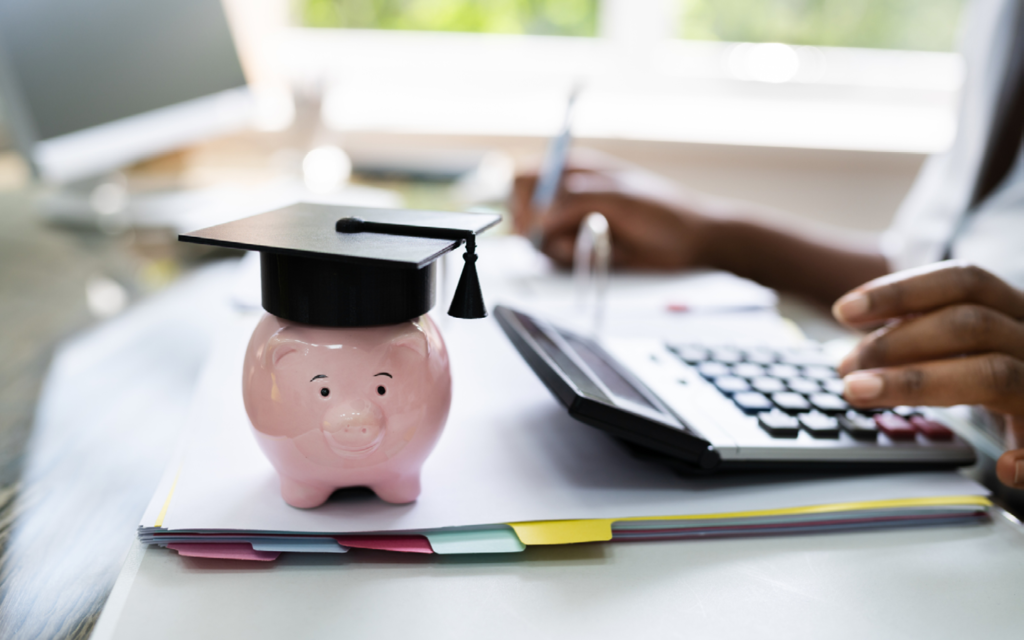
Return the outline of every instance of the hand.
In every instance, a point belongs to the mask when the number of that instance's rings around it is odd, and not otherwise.
[[[986,271],[958,261],[950,261],[897,273],[866,283],[841,297],[832,308],[836,319],[856,328],[879,327],[867,335],[839,366],[839,373],[844,376],[846,398],[853,406],[870,407],[875,406],[920,405],[947,406],[963,404],[981,405],[1006,417],[1010,450],[999,458],[996,470],[1001,483],[1024,489],[1024,301],[1024,294]]]
[[[674,269],[707,264],[713,215],[724,205],[708,197],[689,193],[652,174],[634,168],[620,168],[600,170],[573,168],[566,172],[557,199],[547,213],[532,211],[530,201],[536,182],[536,175],[518,176],[509,202],[517,232],[527,235],[533,224],[538,224],[545,234],[542,250],[563,267],[571,264],[577,230],[584,217],[591,212],[600,212],[608,219],[612,240],[612,264],[618,267],[661,269]]]

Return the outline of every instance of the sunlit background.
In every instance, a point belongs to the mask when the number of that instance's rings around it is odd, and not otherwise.
[[[323,95],[325,123],[334,130],[546,136],[556,125],[565,93],[575,84],[583,85],[576,132],[582,137],[762,145],[783,147],[931,152],[944,148],[952,138],[956,93],[962,80],[962,61],[954,52],[963,0],[718,0],[494,0],[295,0],[286,10],[291,25],[284,60],[294,81]]]

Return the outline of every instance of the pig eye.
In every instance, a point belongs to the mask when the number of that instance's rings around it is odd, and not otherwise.
[[[320,395],[324,397],[325,397],[329,396],[330,392],[328,388],[322,388],[320,391]]]
[[[385,395],[386,391],[385,387],[381,386],[378,386],[377,389],[378,394],[382,396]]]

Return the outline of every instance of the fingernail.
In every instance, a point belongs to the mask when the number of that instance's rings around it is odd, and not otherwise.
[[[844,395],[847,399],[860,400],[868,400],[876,398],[881,395],[883,387],[883,380],[881,376],[871,373],[858,372],[847,375],[844,379]]]
[[[1015,464],[1014,484],[1017,486],[1021,486],[1024,482],[1024,459],[1018,459]]]
[[[841,297],[833,306],[833,315],[841,320],[853,320],[866,314],[869,309],[869,300],[867,296],[859,292],[852,292]]]

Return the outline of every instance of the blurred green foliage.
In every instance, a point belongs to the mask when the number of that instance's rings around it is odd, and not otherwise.
[[[954,48],[959,16],[966,0],[677,0],[680,4],[680,36],[686,39],[755,42],[781,42],[813,45],[946,51]],[[473,32],[578,36],[596,36],[600,0],[294,0],[298,20],[303,26],[319,27]]]
[[[577,36],[595,36],[597,28],[598,0],[297,0],[297,11],[301,24],[312,27],[325,27],[472,32]]]
[[[958,22],[965,0],[682,0],[681,23],[681,36],[686,39],[752,42],[779,42],[810,45],[946,51],[954,49]]]

